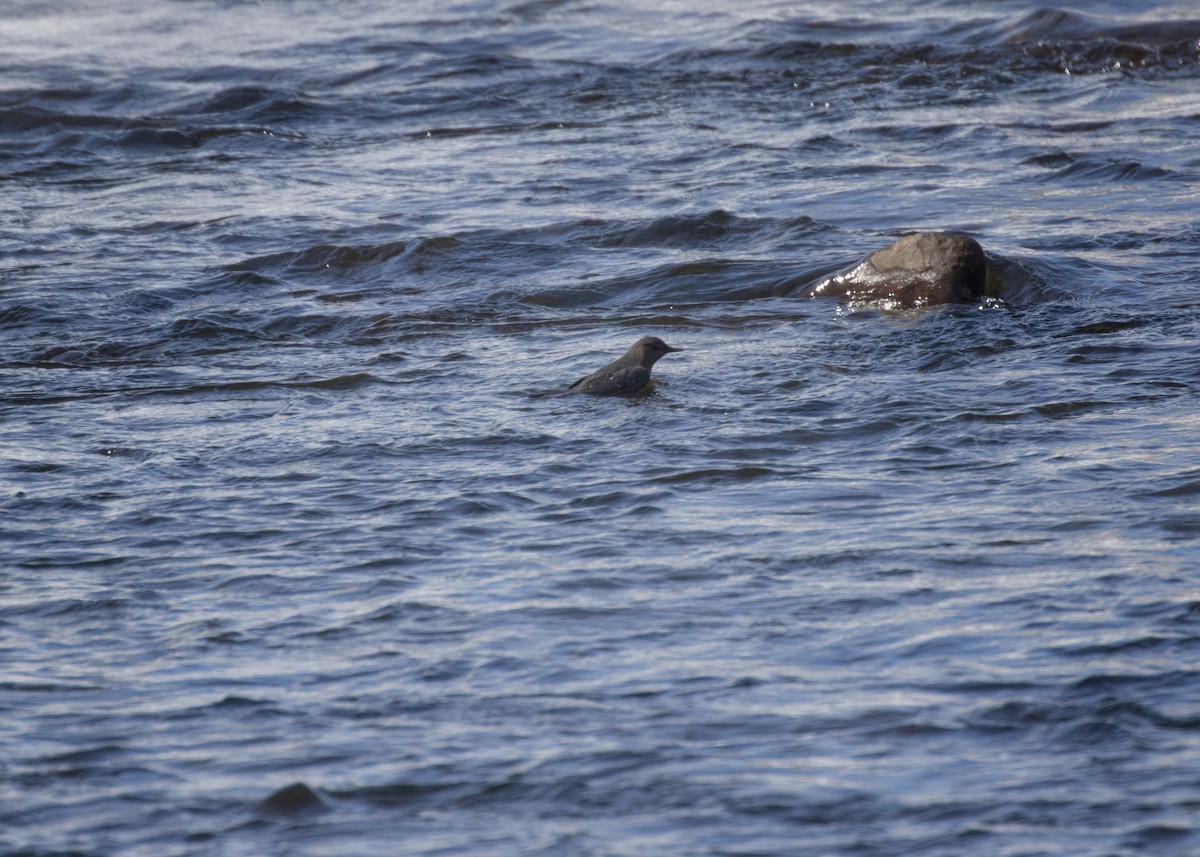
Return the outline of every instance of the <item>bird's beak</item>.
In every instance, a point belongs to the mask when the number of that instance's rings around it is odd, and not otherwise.
[[[687,350],[683,348],[673,347],[668,345],[665,350],[668,352],[679,352]]]

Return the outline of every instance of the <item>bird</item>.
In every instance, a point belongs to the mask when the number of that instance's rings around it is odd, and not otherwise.
[[[665,354],[685,350],[667,345],[662,339],[648,335],[635,342],[623,356],[591,374],[580,379],[568,387],[567,392],[577,392],[595,394],[631,395],[643,391],[650,382],[651,367]]]

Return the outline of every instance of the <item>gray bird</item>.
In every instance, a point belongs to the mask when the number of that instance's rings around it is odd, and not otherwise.
[[[620,358],[570,385],[568,392],[627,395],[641,392],[650,381],[651,368],[664,354],[685,350],[669,346],[657,336],[642,337]]]

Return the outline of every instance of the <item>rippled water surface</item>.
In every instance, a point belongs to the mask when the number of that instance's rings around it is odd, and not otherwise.
[[[413,2],[47,2],[20,3],[0,20],[0,733],[0,853],[8,855],[1032,855],[1188,855],[1200,853],[1200,149],[1200,16],[1190,4],[1107,2],[1062,10],[1023,2]],[[1001,296],[977,305],[906,311],[803,297],[804,287],[915,229],[966,231],[983,244]],[[629,399],[556,394],[646,334],[686,349],[659,362],[653,393]]]

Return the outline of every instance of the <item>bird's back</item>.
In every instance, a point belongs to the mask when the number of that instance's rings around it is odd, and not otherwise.
[[[644,388],[650,379],[650,371],[639,365],[622,365],[617,361],[577,381],[569,387],[569,391],[591,393],[603,393],[626,394],[635,393]]]

